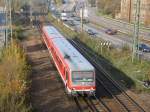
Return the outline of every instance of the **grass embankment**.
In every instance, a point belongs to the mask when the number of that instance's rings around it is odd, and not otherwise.
[[[0,112],[30,112],[30,109],[28,105],[27,104],[27,98],[28,82],[29,67],[27,64],[26,57],[23,50],[21,49],[19,44],[15,41],[13,41],[7,47],[2,50],[0,64]]]
[[[110,14],[106,14],[100,11],[97,11],[96,14],[98,16],[100,16],[112,19],[114,17]]]
[[[109,49],[105,46],[103,46],[103,51],[100,50],[102,50],[100,44],[101,40],[97,38],[92,38],[85,33],[78,33],[69,29],[62,24],[62,22],[59,22],[52,17],[50,13],[49,15],[49,19],[53,25],[59,29],[66,37],[73,38],[77,38],[82,42],[88,47],[92,49],[95,54],[100,57],[103,57],[104,62],[108,62],[110,63],[105,66],[103,65],[107,71],[108,72],[110,73],[111,77],[128,88],[133,88],[134,90],[143,91],[149,91],[149,90],[144,88],[141,82],[144,80],[147,80],[150,75],[150,62],[142,60],[138,61],[134,63],[131,62],[131,51],[126,47],[122,48],[122,50],[110,49]]]
[[[134,21],[130,21],[132,22],[130,23],[127,21],[121,20],[123,19],[118,19],[114,17],[111,15],[100,12],[102,11],[97,11],[96,14],[97,16],[104,17],[107,19],[113,20],[117,22],[117,21],[121,23],[125,23],[125,24],[134,26]],[[141,21],[139,27],[140,25],[140,29],[142,29],[144,31],[149,31],[150,30],[150,26],[146,25],[142,22]],[[132,36],[134,34],[128,34]],[[97,26],[102,26],[100,24]],[[97,25],[96,22],[95,25]],[[102,27],[104,27],[103,25]]]

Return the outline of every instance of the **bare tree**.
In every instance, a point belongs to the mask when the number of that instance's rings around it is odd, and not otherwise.
[[[120,9],[121,0],[98,0],[97,3],[99,4],[97,4],[99,11],[100,11],[105,14],[109,14],[113,16],[114,17],[116,13],[117,13],[121,10]]]

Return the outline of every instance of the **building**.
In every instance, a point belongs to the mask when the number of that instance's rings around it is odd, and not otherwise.
[[[121,0],[121,19],[125,20],[126,21],[130,22],[134,21],[135,16],[133,15],[135,15],[136,7],[136,1],[138,0]],[[150,12],[149,14],[150,10],[150,0],[141,0],[140,13],[140,22],[147,26],[149,26],[150,24]]]

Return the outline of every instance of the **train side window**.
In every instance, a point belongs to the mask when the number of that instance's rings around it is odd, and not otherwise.
[[[54,51],[52,46],[51,45],[51,50]]]
[[[54,49],[55,48],[51,47],[52,52],[54,52],[55,53]]]
[[[58,56],[56,56],[57,61],[60,65],[60,60]]]
[[[57,55],[56,57],[57,61],[60,67],[61,65],[62,67],[62,63],[59,57]]]
[[[63,73],[65,77],[65,67],[63,65]]]
[[[69,75],[67,70],[66,73],[66,82],[68,79],[68,75]]]
[[[62,67],[62,63],[60,59],[60,64]]]

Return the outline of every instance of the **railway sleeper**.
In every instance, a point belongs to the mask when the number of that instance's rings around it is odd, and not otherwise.
[[[97,112],[106,112],[103,106],[99,104],[101,103],[100,102],[96,100],[92,99],[89,100],[90,102],[94,107],[96,111]]]
[[[119,97],[119,98],[124,105],[131,111],[137,111],[138,109],[137,110],[138,107],[133,103],[125,98],[121,97]]]

